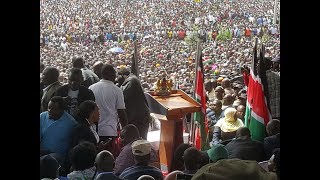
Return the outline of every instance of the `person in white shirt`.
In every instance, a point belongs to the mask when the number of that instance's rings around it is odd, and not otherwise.
[[[126,107],[125,106],[124,97],[121,89],[114,84],[116,76],[116,72],[112,65],[108,64],[104,64],[101,70],[102,79],[98,82],[90,86],[89,89],[92,90],[96,98],[95,102],[100,109],[100,118],[98,124],[98,133],[100,141],[104,141],[110,138],[114,140],[117,135],[117,128],[119,123],[123,127],[127,124],[128,120],[127,121],[127,116],[125,111]]]

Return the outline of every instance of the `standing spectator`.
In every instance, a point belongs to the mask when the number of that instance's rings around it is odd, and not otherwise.
[[[67,112],[73,116],[75,116],[76,111],[78,106],[83,102],[87,100],[91,100],[94,101],[95,99],[93,92],[89,89],[81,84],[83,81],[82,71],[78,68],[74,68],[70,70],[68,81],[68,84],[62,86],[56,90],[55,95],[58,96],[64,97],[68,104],[68,107]]]
[[[150,113],[147,101],[142,87],[141,88],[140,80],[133,74],[129,72],[126,68],[123,68],[119,70],[118,74],[123,77],[124,81],[120,87],[120,88],[123,92],[127,115],[129,124],[134,124],[138,129],[141,137],[146,140],[147,138],[148,131],[151,120]]]
[[[116,72],[112,65],[107,64],[102,67],[102,78],[99,82],[94,84],[89,87],[93,92],[96,98],[96,102],[100,110],[100,117],[98,125],[98,134],[101,141],[105,141],[111,137],[113,142],[118,135],[117,130],[119,122],[123,128],[128,122],[125,110],[125,106],[123,94],[120,88],[115,85],[114,83],[116,76]]]
[[[84,59],[82,57],[78,57],[73,60],[73,68],[77,68],[81,69],[83,75],[84,81],[81,83],[86,87],[88,87],[93,84],[99,81],[99,77],[94,73],[86,67],[85,66]]]
[[[48,104],[50,100],[54,95],[56,91],[61,85],[61,84],[58,79],[59,77],[59,71],[57,68],[53,67],[49,67],[45,68],[42,74],[42,82],[45,87],[43,90],[43,94],[41,100],[41,112],[47,111],[48,107]]]
[[[102,79],[101,73],[101,69],[103,65],[103,63],[101,61],[97,61],[93,66],[93,72],[100,78],[98,79]]]
[[[149,141],[145,140],[137,140],[132,143],[132,153],[134,156],[135,165],[125,169],[120,175],[119,177],[123,179],[134,180],[139,178],[140,176],[145,175],[149,175],[155,178],[155,180],[162,180],[163,178],[162,172],[158,168],[151,166],[148,165],[150,158],[151,148],[152,146]]]

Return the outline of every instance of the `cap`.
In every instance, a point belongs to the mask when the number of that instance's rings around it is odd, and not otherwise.
[[[151,145],[149,141],[145,140],[137,140],[133,142],[131,146],[132,148],[132,153],[135,155],[139,156],[143,156],[149,154],[150,154],[151,150]]]
[[[223,145],[219,144],[215,144],[217,145],[213,145],[207,152],[210,159],[211,160],[214,162],[215,162],[221,159],[228,159],[228,152],[226,148]]]

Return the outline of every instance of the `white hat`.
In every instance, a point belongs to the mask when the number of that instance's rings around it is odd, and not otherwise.
[[[133,142],[131,146],[132,148],[132,153],[135,155],[139,156],[143,156],[149,154],[150,154],[151,150],[151,146],[152,147],[150,142],[146,140],[137,140]]]

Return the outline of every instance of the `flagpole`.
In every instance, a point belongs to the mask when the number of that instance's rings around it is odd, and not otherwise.
[[[199,59],[201,54],[200,49],[201,51],[201,41],[202,40],[198,39],[196,49],[196,53],[195,62],[196,60],[195,67],[195,79],[193,85],[194,89],[194,93],[193,96],[195,100],[196,98],[196,90],[195,92],[196,86],[197,72],[197,68],[199,64]],[[192,113],[191,120],[191,132],[190,130],[191,136],[191,141],[194,146],[195,144],[195,132],[196,128],[194,116],[194,113]]]

